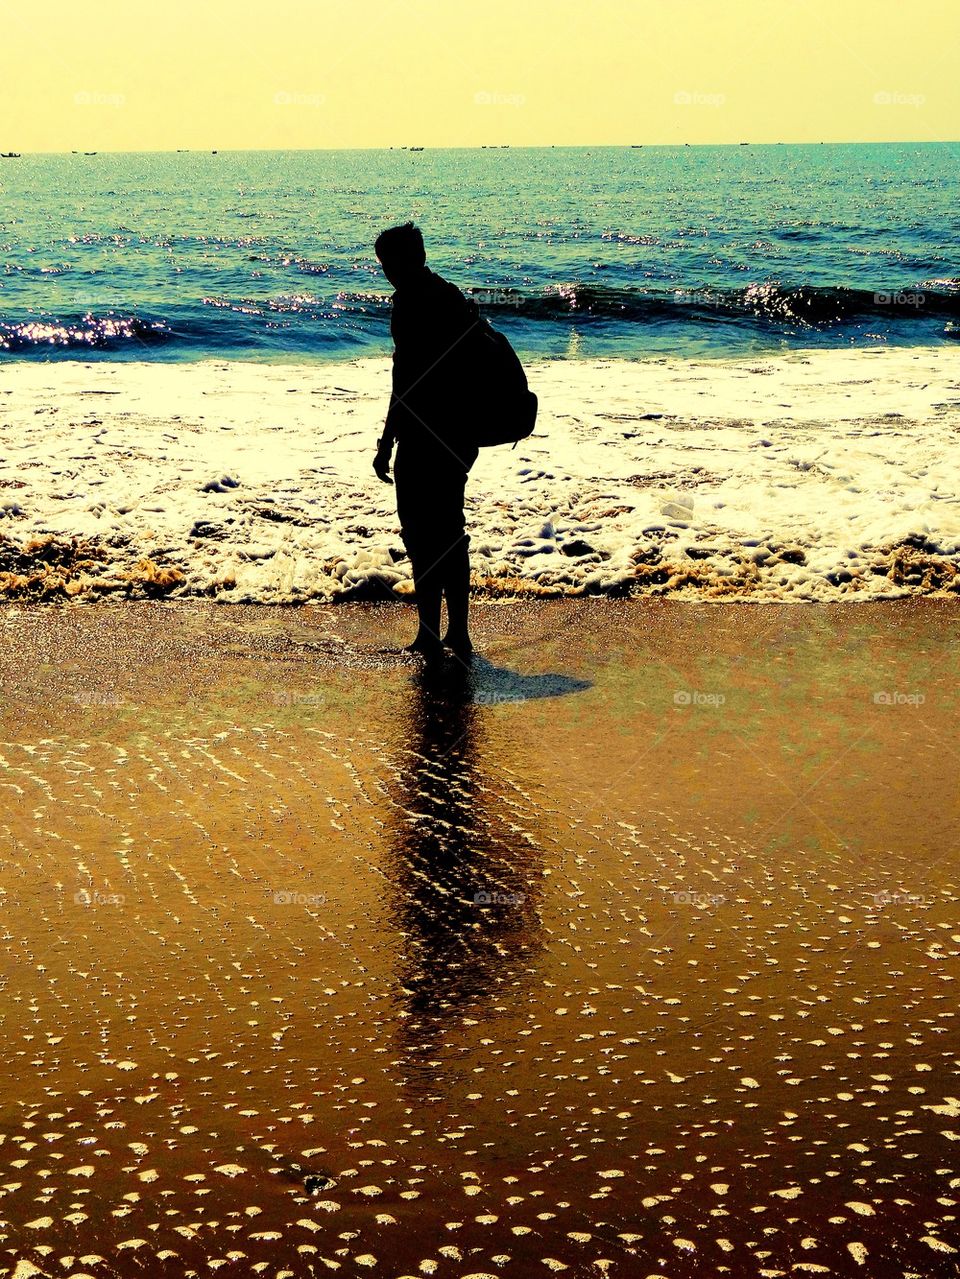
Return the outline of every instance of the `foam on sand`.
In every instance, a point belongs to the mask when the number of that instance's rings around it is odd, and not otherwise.
[[[885,598],[959,591],[960,515],[955,458],[960,402],[957,356],[943,348],[822,350],[731,361],[665,359],[548,361],[530,367],[530,382],[541,398],[541,427],[523,446],[483,451],[467,486],[475,589],[492,595],[641,594],[782,601]],[[389,393],[390,361],[366,358],[345,364],[279,365],[232,363],[24,363],[7,366],[0,440],[0,591],[19,596],[175,595],[274,603],[409,595],[413,587],[396,520],[393,491],[374,478],[370,462]]]

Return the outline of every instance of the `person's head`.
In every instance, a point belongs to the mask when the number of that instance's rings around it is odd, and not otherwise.
[[[411,221],[384,231],[378,236],[374,246],[376,255],[389,282],[396,288],[415,277],[425,267],[426,257],[422,233]]]

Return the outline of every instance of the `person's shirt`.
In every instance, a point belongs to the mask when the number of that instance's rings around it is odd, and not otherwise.
[[[470,337],[481,319],[476,304],[468,300],[456,286],[425,267],[414,282],[399,287],[393,295],[391,329],[394,344],[392,392],[385,428],[385,437],[431,451],[451,451],[469,467],[476,456],[475,446],[466,444],[458,427],[458,408],[470,392],[464,377]]]

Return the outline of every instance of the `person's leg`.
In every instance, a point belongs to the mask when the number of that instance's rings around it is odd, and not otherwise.
[[[470,583],[469,541],[465,533],[445,560],[444,590],[447,606],[447,629],[443,642],[461,657],[468,656],[472,651],[468,622]]]
[[[407,449],[402,442],[398,447],[394,470],[398,516],[400,521],[402,538],[411,564],[419,623],[416,637],[405,649],[431,658],[441,655],[440,624],[442,583],[427,523],[429,512],[429,493],[422,459]]]
[[[430,561],[430,550],[422,547],[412,549],[408,548],[412,566],[419,625],[416,637],[408,647],[410,651],[419,652],[427,656],[436,656],[442,648],[440,633],[441,607],[443,584],[440,574],[440,566]]]
[[[449,546],[444,562],[443,583],[447,606],[447,630],[443,640],[458,656],[468,657],[472,651],[468,623],[470,584],[469,539],[465,531],[464,496],[467,473],[465,468],[458,466],[450,472],[447,482],[443,515],[444,535]]]

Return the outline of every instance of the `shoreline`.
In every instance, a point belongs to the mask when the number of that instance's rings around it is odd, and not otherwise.
[[[867,356],[888,353],[940,354],[948,358],[957,350],[952,330],[936,341],[868,340],[861,338],[816,343],[806,346],[785,339],[766,345],[733,344],[729,349],[691,347],[690,354],[680,355],[654,347],[635,350],[631,355],[602,349],[584,355],[574,339],[567,342],[567,349],[525,349],[522,336],[508,334],[526,370],[552,364],[643,364],[653,362],[696,363],[706,365],[734,365],[754,360],[796,362],[826,354]],[[149,364],[169,367],[217,365],[259,368],[313,369],[332,366],[351,367],[391,360],[390,349],[369,349],[326,354],[323,348],[280,350],[259,349],[256,353],[195,348],[145,347],[150,357],[145,359],[131,350],[51,346],[49,353],[39,347],[30,351],[0,351],[0,366],[53,368],[57,366],[95,368],[100,366]],[[486,317],[495,328],[500,328],[503,315],[487,312]],[[389,292],[382,299],[389,302]]]
[[[543,360],[526,366],[542,405],[537,433],[515,449],[483,450],[467,486],[474,588],[476,595],[546,597],[595,595],[802,602],[960,593],[960,504],[949,459],[960,420],[960,367],[945,347],[805,350],[770,357]],[[252,604],[409,597],[412,588],[393,506],[393,492],[371,476],[370,458],[389,395],[390,360],[362,356],[352,361],[309,365],[206,360],[193,362],[23,362],[14,366],[0,399],[0,597],[97,599],[106,596],[214,598]]]

